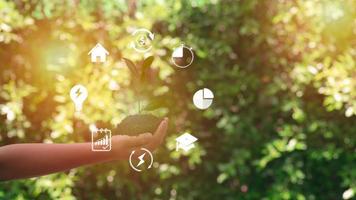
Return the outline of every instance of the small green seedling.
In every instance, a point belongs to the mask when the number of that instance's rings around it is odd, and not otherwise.
[[[129,116],[124,119],[117,127],[117,133],[125,135],[137,135],[143,133],[154,133],[154,132],[158,126],[162,119],[155,116],[151,114],[140,114],[142,110],[141,105],[141,95],[145,90],[147,86],[148,77],[148,73],[154,60],[154,56],[151,56],[136,64],[132,61],[126,58],[123,58],[131,73],[133,84],[133,88],[135,95],[138,99],[138,114]]]
[[[131,73],[131,76],[133,80],[133,89],[135,93],[135,95],[138,99],[138,111],[140,114],[142,110],[141,105],[142,95],[144,92],[148,84],[147,82],[148,78],[148,73],[154,60],[154,56],[150,56],[148,57],[142,61],[136,64],[132,61],[126,58],[123,58]]]

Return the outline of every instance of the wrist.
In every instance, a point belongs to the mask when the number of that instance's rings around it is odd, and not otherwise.
[[[87,145],[87,149],[89,149],[91,156],[94,160],[96,160],[100,162],[104,162],[114,160],[115,156],[115,154],[112,148],[110,151],[96,151],[92,149],[92,144],[90,143],[86,143]]]

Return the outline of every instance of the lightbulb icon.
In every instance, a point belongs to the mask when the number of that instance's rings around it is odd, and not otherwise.
[[[79,112],[82,110],[83,104],[83,103],[86,99],[88,95],[88,92],[86,88],[82,85],[78,84],[73,87],[72,88],[70,92],[70,96],[73,101],[74,102],[76,111]]]

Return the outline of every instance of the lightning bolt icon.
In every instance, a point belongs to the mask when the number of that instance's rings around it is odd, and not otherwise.
[[[77,99],[82,93],[80,89],[79,87],[75,93],[77,96],[76,95]]]
[[[140,160],[136,167],[140,166],[142,164],[146,162],[143,160],[143,159],[146,153],[143,154],[138,157],[139,161]]]

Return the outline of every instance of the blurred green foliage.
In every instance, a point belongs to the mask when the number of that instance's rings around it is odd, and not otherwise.
[[[12,1],[0,0],[0,141],[1,145],[27,142],[66,143],[88,141],[90,133],[88,127],[99,122],[114,126],[126,116],[137,112],[137,97],[154,115],[167,116],[171,119],[171,129],[165,144],[156,152],[154,169],[142,174],[133,173],[126,162],[119,162],[83,167],[65,172],[37,178],[0,183],[0,199],[227,199],[309,199],[355,199],[356,187],[356,89],[356,11],[356,1],[310,0],[279,1],[271,0],[189,0],[173,1],[151,0],[90,0]],[[138,61],[150,55],[155,57],[147,87],[139,98],[133,91],[130,74],[122,59],[123,57]],[[149,29],[156,34],[152,51],[146,55],[135,52],[130,46],[132,31],[141,27]],[[170,63],[170,54],[181,42],[193,48],[197,56],[193,65],[185,69],[179,69]],[[74,117],[74,106],[68,95],[70,88],[78,82],[84,85],[90,90],[83,114]],[[215,92],[214,106],[205,111],[196,110],[190,101],[196,89],[207,87]],[[186,130],[199,138],[198,146],[189,153],[176,152],[174,139]],[[101,42],[110,52],[109,61],[102,65],[92,65],[87,53],[97,42]]]

